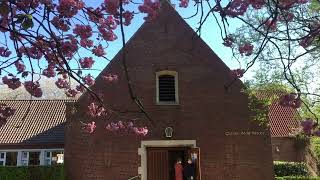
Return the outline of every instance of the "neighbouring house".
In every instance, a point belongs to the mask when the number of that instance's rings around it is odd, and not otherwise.
[[[290,107],[284,107],[279,104],[279,97],[285,93],[278,91],[274,92],[266,91],[260,91],[258,96],[261,98],[267,98],[272,99],[272,103],[269,107],[269,112],[268,116],[269,118],[270,128],[272,140],[272,152],[274,161],[300,162],[305,162],[309,169],[312,174],[317,174],[317,159],[311,151],[309,146],[305,146],[303,139],[301,141],[295,136],[298,128],[300,127],[300,122],[301,118],[298,112],[298,110]]]
[[[120,51],[97,78],[91,89],[99,94],[106,106],[112,109],[118,113],[109,113],[107,117],[98,117],[92,118],[88,113],[88,106],[92,101],[92,96],[88,92],[83,94],[76,103],[67,103],[67,116],[65,140],[65,167],[68,178],[74,180],[127,180],[132,177],[139,175],[142,180],[172,180],[174,175],[174,164],[177,158],[181,158],[184,165],[188,157],[192,157],[197,167],[197,180],[270,180],[274,179],[271,139],[269,130],[252,121],[248,107],[248,97],[242,90],[243,86],[242,82],[231,77],[230,70],[193,30],[167,1],[163,1],[156,20],[144,24],[126,44],[126,63],[133,94],[143,106],[150,119],[145,116],[130,97],[126,75],[123,65],[122,57],[124,52]],[[113,132],[106,130],[107,123],[120,121],[134,121],[135,126],[147,126],[150,130],[148,135],[143,137],[124,130]],[[95,120],[97,128],[91,135],[83,130],[83,123],[90,123]],[[102,76],[110,73],[119,75],[119,80],[114,83],[107,83]],[[233,82],[229,89],[224,87]]]
[[[0,102],[16,109],[15,114],[8,119],[7,123],[0,128],[0,166],[22,166],[45,165],[50,165],[63,163],[64,159],[63,155],[64,153],[64,137],[65,111],[66,109],[65,102],[74,102],[71,100],[0,100]]]

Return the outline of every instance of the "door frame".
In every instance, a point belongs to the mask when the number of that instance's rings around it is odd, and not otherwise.
[[[141,146],[142,147],[138,148],[138,155],[140,155],[141,161],[141,165],[142,166],[138,167],[138,173],[141,177],[141,180],[147,180],[147,148],[150,147],[160,147],[158,148],[164,147],[162,148],[171,147],[189,147],[193,148],[197,147],[196,144],[196,140],[144,140],[146,141],[141,141]]]

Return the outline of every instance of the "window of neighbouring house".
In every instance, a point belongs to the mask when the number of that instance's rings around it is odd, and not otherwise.
[[[157,94],[156,92],[157,99],[157,103],[160,104],[178,104],[178,77],[177,72],[173,71],[160,71],[156,73],[157,83],[156,82],[157,88]]]
[[[28,166],[28,159],[29,153],[24,151],[21,153],[21,165],[24,166]]]
[[[55,151],[53,152],[52,153],[52,164],[62,164],[64,161],[64,155],[63,151]]]
[[[28,165],[31,166],[40,165],[40,152],[29,152],[29,158]]]
[[[17,160],[18,152],[6,152],[6,158],[5,165],[8,166],[17,166]]]
[[[5,164],[5,152],[0,152],[0,166],[4,166]]]
[[[44,160],[45,165],[51,165],[51,152],[50,151],[46,151],[45,154],[45,162]]]
[[[63,150],[58,150],[56,151],[46,151],[45,154],[45,165],[53,165],[62,164],[64,162],[64,158],[63,154],[64,154]]]

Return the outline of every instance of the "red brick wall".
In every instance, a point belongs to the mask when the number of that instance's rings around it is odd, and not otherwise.
[[[306,148],[300,148],[299,150],[295,144],[295,138],[291,137],[273,137],[271,141],[272,141],[272,148],[273,160],[278,161],[299,162],[304,162],[306,163],[311,174],[314,175],[318,172],[316,158],[313,152],[311,151],[309,146],[304,147]],[[279,147],[279,151],[277,152],[275,147]]]
[[[245,180],[268,180],[273,179],[273,170],[271,146],[269,131],[265,131],[249,119],[247,105],[247,97],[241,93],[241,81],[236,81],[227,92],[223,86],[233,80],[229,76],[229,69],[209,48],[203,41],[193,35],[192,29],[169,7],[162,7],[162,13],[155,22],[146,23],[128,43],[127,54],[129,72],[133,85],[134,92],[139,98],[155,124],[152,126],[141,113],[131,113],[121,114],[130,119],[138,118],[136,124],[147,125],[151,130],[150,134],[143,140],[164,140],[163,133],[164,127],[171,126],[175,131],[172,139],[197,140],[197,146],[201,148],[201,158],[202,180],[226,180],[230,179]],[[77,105],[78,111],[75,115],[68,114],[66,129],[66,144],[65,149],[66,171],[70,179],[82,180],[125,180],[129,177],[137,175],[140,159],[137,151],[140,146],[140,138],[133,135],[107,133],[104,128],[107,122],[124,119],[120,117],[115,117],[99,119],[95,119],[98,125],[96,132],[91,135],[85,134],[81,129],[80,121],[88,122],[92,120],[85,113],[89,95],[83,95]],[[114,108],[124,111],[138,111],[136,105],[130,100],[126,81],[120,59],[121,54],[118,54],[105,71],[119,74],[120,80],[116,85],[105,83],[99,76],[93,89],[99,93],[103,94],[103,101]],[[179,78],[179,105],[164,106],[156,105],[155,73],[160,70],[177,70]],[[226,136],[226,132],[264,132],[264,135],[246,135],[242,134]]]
[[[303,161],[304,154],[295,147],[295,142],[294,138],[286,137],[273,137],[272,140],[272,145],[273,159],[276,161],[284,161],[295,162],[299,162]],[[276,147],[278,146],[279,150],[279,152],[276,151]]]

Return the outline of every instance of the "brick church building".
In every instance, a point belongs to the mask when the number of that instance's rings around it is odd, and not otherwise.
[[[188,25],[168,2],[163,2],[157,20],[150,22],[145,22],[142,26],[127,43],[127,65],[134,95],[138,97],[154,124],[142,114],[136,104],[131,100],[128,89],[128,85],[122,63],[122,50],[118,53],[101,74],[111,73],[119,75],[119,81],[115,84],[106,83],[100,75],[92,89],[98,93],[103,95],[102,99],[107,105],[118,111],[118,116],[91,119],[87,114],[87,108],[91,95],[87,93],[83,94],[75,104],[69,104],[67,108],[67,119],[65,139],[65,158],[66,172],[69,179],[74,180],[127,180],[137,175],[143,180],[173,180],[174,173],[173,169],[176,158],[181,158],[184,165],[188,156],[193,157],[197,166],[197,180],[270,180],[274,179],[270,132],[259,126],[249,118],[248,97],[241,91],[243,84],[239,79],[226,91],[224,85],[231,82],[230,70],[223,62]],[[141,126],[149,126],[150,132],[145,138],[130,134],[108,132],[105,128],[109,122],[129,119]],[[96,131],[92,134],[85,133],[80,122],[90,122],[94,120],[97,125]]]

